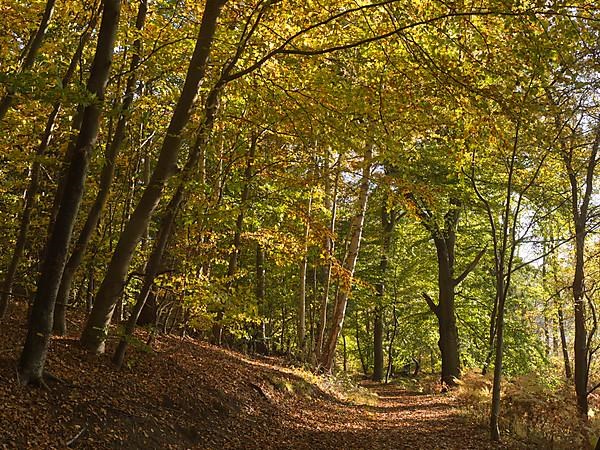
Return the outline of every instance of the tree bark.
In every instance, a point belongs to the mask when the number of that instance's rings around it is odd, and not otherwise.
[[[183,129],[189,120],[194,102],[201,82],[204,78],[209,55],[221,9],[227,0],[207,0],[205,7],[196,44],[181,94],[174,111],[161,148],[160,155],[150,181],[120,237],[102,282],[97,293],[93,309],[84,328],[80,341],[83,347],[92,352],[100,353],[104,351],[105,338],[108,326],[113,313],[116,300],[120,294],[136,246],[146,229],[153,212],[157,206],[167,182],[175,171],[182,140]]]
[[[42,378],[53,320],[54,307],[74,224],[83,194],[90,154],[97,138],[105,90],[111,67],[114,46],[119,20],[121,1],[117,0],[105,0],[102,18],[95,55],[90,72],[87,89],[91,94],[95,95],[96,101],[84,108],[82,119],[82,124],[70,162],[65,179],[69,187],[62,195],[57,221],[49,238],[32,308],[27,336],[20,360],[18,372],[21,384],[38,383]]]

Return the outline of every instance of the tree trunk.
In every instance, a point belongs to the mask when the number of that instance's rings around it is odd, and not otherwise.
[[[373,380],[378,382],[383,379],[384,363],[383,334],[384,325],[383,321],[384,311],[384,299],[386,283],[386,277],[389,264],[389,254],[392,242],[393,232],[395,225],[395,214],[394,210],[388,211],[385,201],[381,209],[382,240],[381,245],[381,253],[379,269],[380,280],[376,287],[377,295],[376,302],[377,302],[374,313],[374,326],[373,330],[374,344],[374,363]]]
[[[265,315],[266,278],[265,275],[265,252],[263,247],[257,242],[256,255],[256,290],[257,308],[260,319],[258,338],[259,340],[259,345],[257,345],[257,352],[264,354],[269,354],[269,348],[266,334]]]
[[[502,375],[503,351],[504,319],[506,295],[506,291],[507,287],[504,281],[504,271],[501,271],[496,277],[497,290],[499,298],[496,332],[496,346],[494,368],[494,376],[492,390],[492,401],[490,419],[490,429],[492,441],[498,442],[500,438],[499,420],[500,414],[501,379]]]
[[[383,378],[384,353],[383,346],[383,330],[384,326],[383,319],[383,308],[379,304],[375,309],[374,314],[374,326],[373,330],[374,344],[374,350],[373,381],[380,382]]]
[[[31,176],[25,195],[24,204],[15,246],[3,283],[0,295],[0,319],[4,316],[12,290],[16,273],[26,245],[31,221],[31,216],[34,208],[39,187],[41,172],[41,164],[38,158],[45,154],[51,142],[56,121],[62,106],[62,102],[56,102],[46,122],[45,129],[40,142],[36,150],[36,158],[32,165]],[[61,81],[62,86],[66,87],[70,82],[76,69],[84,49],[96,24],[98,13],[94,12],[89,25],[80,38],[77,48]]]
[[[581,414],[587,417],[588,409],[588,352],[584,290],[584,263],[585,235],[585,224],[576,224],[576,243],[575,248],[576,252],[575,271],[573,285],[573,291],[575,323],[574,354],[574,378],[578,409]]]
[[[31,68],[44,39],[49,24],[54,11],[56,0],[47,0],[45,7],[45,9],[37,29],[25,48],[23,49],[16,74],[22,73],[22,72]],[[0,101],[0,122],[2,121],[13,103],[15,95],[15,91],[9,87],[5,95]]]
[[[227,275],[228,278],[227,285],[229,289],[233,286],[233,278],[237,271],[240,252],[241,250],[241,239],[244,223],[245,214],[250,193],[250,186],[252,175],[252,170],[258,137],[253,135],[248,153],[246,167],[244,173],[244,183],[240,200],[240,209],[236,221],[232,250],[229,257]],[[220,307],[216,315],[216,319],[213,325],[212,342],[216,345],[222,345],[222,341],[223,329],[222,322],[224,315],[224,308]]]
[[[396,307],[394,304],[392,314],[393,312],[393,327],[392,334],[389,341],[388,348],[388,363],[385,378],[385,383],[387,384],[390,377],[392,373],[393,363],[393,344],[397,333],[398,321]]]
[[[347,279],[341,281],[341,285],[337,295],[332,320],[333,322],[321,361],[323,369],[327,372],[331,372],[333,364],[338,339],[343,327],[348,297],[351,291],[352,283],[352,279],[360,247],[361,240],[369,192],[369,183],[373,149],[371,145],[368,145],[364,157],[359,196],[357,203],[357,215],[353,218],[350,230],[350,243],[344,260],[343,267],[347,274]]]
[[[187,74],[183,89],[174,111],[161,148],[160,155],[150,181],[137,205],[120,238],[107,269],[106,274],[97,293],[94,306],[82,333],[81,340],[83,347],[93,352],[100,353],[104,351],[105,337],[116,300],[120,294],[136,246],[147,228],[150,219],[161,197],[166,183],[175,171],[178,156],[181,145],[183,129],[189,120],[193,104],[201,82],[205,75],[208,59],[220,12],[226,0],[208,0],[205,7],[197,41]]]
[[[91,151],[97,138],[102,108],[102,102],[110,70],[121,5],[120,0],[105,0],[101,24],[96,51],[90,72],[87,90],[96,97],[97,101],[85,107],[82,118],[82,124],[65,179],[69,187],[62,195],[57,221],[47,243],[44,260],[30,317],[28,333],[20,360],[18,372],[22,384],[39,382],[42,378],[53,321],[53,315],[57,293],[65,262],[74,224],[83,194],[85,180]]]
[[[62,276],[57,298],[54,319],[54,334],[63,336],[66,332],[66,325],[65,314],[72,284],[75,274],[82,261],[94,231],[97,227],[103,210],[107,201],[114,176],[116,159],[126,136],[126,128],[129,115],[129,111],[133,101],[137,80],[135,73],[140,61],[141,42],[139,38],[134,41],[134,53],[130,65],[131,74],[127,81],[122,103],[120,107],[121,111],[114,136],[106,148],[104,165],[101,172],[98,192],[70,257],[67,262]],[[147,0],[140,0],[135,26],[139,32],[143,29],[147,13]]]
[[[308,241],[310,233],[310,224],[312,204],[312,191],[307,206],[307,220],[305,228],[303,246],[303,258],[300,267],[299,285],[298,308],[298,318],[297,341],[300,358],[304,359],[306,355],[306,285],[308,262]]]
[[[564,365],[565,375],[567,379],[572,379],[572,373],[570,361],[569,356],[568,348],[564,323],[564,316],[562,306],[562,301],[559,297],[558,314],[558,321],[560,336]]]
[[[154,247],[146,265],[144,277],[141,288],[136,298],[135,304],[126,324],[123,335],[113,357],[113,361],[118,368],[122,366],[128,344],[131,339],[141,312],[145,304],[155,279],[159,271],[165,250],[174,225],[176,214],[183,200],[183,188],[180,184],[180,186],[172,198],[165,211]]]
[[[368,375],[368,361],[366,361],[360,343],[360,330],[358,310],[356,312],[356,332],[355,336],[357,349],[363,373],[365,376]]]
[[[331,283],[331,278],[332,260],[334,256],[335,246],[335,242],[333,238],[335,232],[337,209],[337,194],[339,182],[340,170],[339,166],[336,173],[336,177],[332,195],[330,196],[329,169],[328,164],[325,169],[325,197],[324,204],[327,209],[331,211],[331,216],[329,226],[329,234],[324,237],[324,247],[328,260],[323,267],[323,284],[324,284],[320,308],[319,320],[316,332],[315,352],[315,360],[319,361],[322,352],[327,321],[327,314],[329,294]],[[328,153],[327,162],[329,157]]]
[[[456,380],[460,378],[460,370],[459,349],[458,332],[456,324],[455,305],[455,287],[452,275],[453,271],[453,258],[449,259],[448,254],[454,251],[454,249],[448,249],[446,240],[436,239],[436,248],[438,252],[438,268],[439,272],[438,277],[439,301],[436,312],[438,320],[439,336],[438,345],[441,353],[442,365],[442,371],[441,378],[442,382],[449,386],[456,386]]]

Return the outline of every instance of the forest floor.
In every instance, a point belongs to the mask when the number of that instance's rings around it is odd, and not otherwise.
[[[0,448],[37,448],[226,449],[448,449],[536,448],[512,439],[497,447],[490,445],[486,429],[468,420],[458,400],[449,394],[423,394],[404,389],[396,384],[385,385],[368,383],[359,391],[364,400],[350,399],[333,394],[319,378],[306,372],[288,367],[277,358],[253,358],[190,339],[173,336],[158,336],[150,349],[138,344],[128,354],[126,367],[119,372],[111,365],[109,354],[117,342],[110,340],[107,355],[99,357],[87,354],[76,344],[82,317],[72,318],[70,334],[63,338],[52,338],[46,369],[55,377],[47,381],[48,388],[21,387],[16,381],[16,363],[26,330],[24,305],[13,305],[0,328]],[[144,330],[139,332],[140,341],[145,338]]]

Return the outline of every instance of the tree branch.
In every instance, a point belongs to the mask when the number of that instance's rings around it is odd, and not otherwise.
[[[487,249],[487,244],[476,256],[473,260],[458,277],[453,280],[454,286],[459,285],[469,274],[469,273],[473,271],[485,253]]]
[[[433,300],[426,292],[422,292],[422,295],[432,312],[436,314],[437,317],[439,313],[439,306],[435,304]]]

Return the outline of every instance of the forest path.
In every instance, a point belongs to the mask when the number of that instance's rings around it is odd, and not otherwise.
[[[331,449],[479,449],[498,448],[526,448],[516,443],[506,446],[491,445],[486,429],[469,421],[463,414],[459,405],[454,397],[444,394],[426,394],[408,391],[394,384],[385,385],[366,383],[363,384],[378,395],[378,403],[373,406],[362,405],[356,406],[345,404],[316,404],[309,408],[292,413],[290,422],[284,424],[291,432],[287,433],[287,442],[283,442],[282,448]]]

